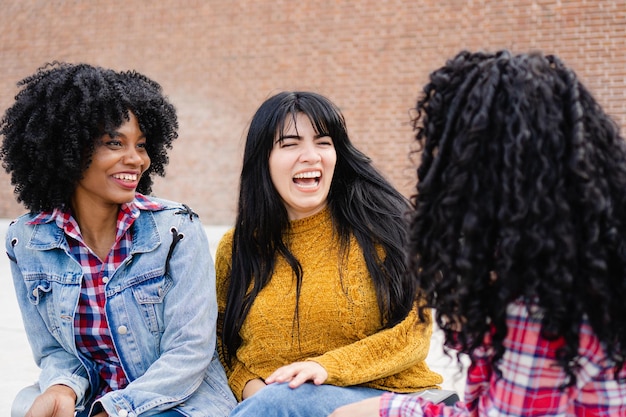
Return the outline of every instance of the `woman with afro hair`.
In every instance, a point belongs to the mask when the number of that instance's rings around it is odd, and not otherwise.
[[[446,345],[471,358],[464,401],[452,406],[436,405],[415,397],[388,394],[339,410],[331,416],[626,416],[626,172],[626,145],[617,127],[571,70],[556,57],[535,53],[514,55],[509,52],[473,53],[464,51],[432,74],[417,104],[416,137],[422,152],[409,239],[410,267],[428,307],[436,309],[436,321],[445,334]]]
[[[153,174],[163,176],[169,150],[178,131],[175,109],[162,94],[160,85],[135,71],[120,72],[84,64],[51,63],[20,82],[15,102],[6,112],[0,125],[3,138],[0,156],[15,188],[16,198],[30,211],[11,223],[5,238],[14,284],[28,339],[41,373],[37,384],[23,389],[14,400],[12,415],[34,417],[106,416],[227,416],[235,402],[215,350],[217,306],[215,292],[215,276],[205,232],[197,216],[185,205],[150,197]]]

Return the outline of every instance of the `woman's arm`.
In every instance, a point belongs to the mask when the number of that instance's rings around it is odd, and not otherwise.
[[[260,378],[256,378],[251,380],[247,382],[243,390],[242,399],[245,399],[250,397],[260,390],[266,386],[265,382],[261,379]]]
[[[80,405],[84,398],[89,385],[86,372],[78,358],[72,353],[65,349],[50,332],[44,319],[41,315],[37,304],[29,300],[33,295],[32,291],[37,291],[37,303],[43,303],[43,299],[47,294],[41,289],[29,290],[26,284],[18,263],[24,261],[20,258],[30,256],[20,248],[16,249],[14,245],[25,245],[28,239],[19,232],[19,228],[23,227],[23,220],[19,220],[10,227],[6,237],[6,249],[10,262],[11,271],[17,298],[25,330],[36,364],[41,370],[39,378],[39,385],[43,391],[55,386],[60,386],[72,391],[74,402]],[[27,231],[24,235],[31,233]]]
[[[32,405],[25,417],[73,417],[75,413],[76,395],[73,389],[64,385],[52,385],[34,400]]]
[[[407,346],[411,347],[411,339],[418,345],[415,349],[416,355],[411,355],[411,351],[407,351],[406,347],[397,345],[397,338],[389,342],[388,337],[397,337],[402,328],[408,324],[415,325],[415,319],[409,315],[406,320],[393,328],[375,334],[350,345],[334,350],[322,356],[301,362],[295,362],[279,368],[264,381],[269,384],[289,382],[290,388],[296,388],[305,382],[310,381],[318,385],[326,382],[338,385],[355,385],[396,374],[417,363],[425,360],[421,338],[411,338],[408,333],[404,333]],[[347,364],[340,365],[340,369],[334,379],[329,381],[329,373],[324,365],[324,358],[331,357],[332,362],[333,355],[340,360],[348,355],[354,355]],[[424,388],[435,385],[441,382],[441,378],[436,374],[430,372],[430,379],[424,379]],[[372,346],[384,350],[379,354],[371,350]],[[424,372],[429,372],[427,367],[423,367]],[[428,342],[425,349],[428,354]],[[364,369],[357,369],[360,365]],[[429,333],[425,328],[424,333]]]
[[[168,264],[168,275],[172,283],[161,301],[162,305],[163,332],[160,336],[159,355],[143,374],[133,380],[123,389],[107,393],[98,401],[110,415],[114,415],[121,404],[132,404],[135,409],[142,413],[154,407],[171,408],[187,400],[199,387],[214,356],[216,344],[216,330],[217,308],[215,290],[215,274],[205,231],[197,218],[191,219],[189,215],[174,214],[171,223],[175,224],[178,233],[184,236],[175,246]],[[161,229],[162,244],[166,249],[170,247],[171,236],[168,225],[167,230]],[[123,357],[124,349],[118,349],[122,363],[129,360],[128,366],[134,366],[131,361],[142,360],[136,357]],[[163,250],[163,259],[158,261],[164,264],[167,251]],[[144,320],[140,317],[129,317],[130,320]],[[138,256],[148,256],[155,255],[149,252]],[[142,259],[136,259],[135,263],[139,264]]]
[[[379,411],[381,397],[373,397],[361,401],[343,406],[337,409],[327,417],[378,417],[381,415]]]
[[[428,354],[432,332],[432,324],[430,318],[425,322],[420,322],[414,308],[403,321],[391,328],[382,330],[356,342],[328,352],[323,355],[308,359],[319,363],[328,373],[329,377],[327,383],[344,386],[356,385],[397,374],[409,368],[425,361]],[[424,370],[430,374],[429,378],[425,381],[425,387],[437,385],[442,382],[441,377],[429,371],[424,364]]]
[[[470,415],[467,409],[460,402],[453,406],[448,406],[441,404],[434,404],[414,395],[406,395],[386,393],[379,397],[373,397],[359,402],[346,405],[339,408],[329,415],[329,417],[435,417],[466,417]]]
[[[242,401],[266,385],[260,376],[253,373],[242,363],[237,359],[236,355],[231,355],[230,364],[226,360],[223,352],[222,327],[224,313],[226,306],[228,286],[232,261],[231,257],[233,230],[231,229],[224,234],[217,247],[215,263],[217,300],[218,310],[217,339],[218,351],[228,377],[230,387],[238,401]]]

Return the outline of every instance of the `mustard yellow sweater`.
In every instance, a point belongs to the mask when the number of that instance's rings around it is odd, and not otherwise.
[[[342,386],[361,385],[396,392],[410,392],[435,387],[442,382],[442,377],[429,369],[426,363],[432,329],[431,323],[418,323],[414,311],[402,322],[390,329],[380,330],[380,314],[372,281],[368,272],[362,252],[355,239],[351,240],[348,258],[342,262],[339,258],[339,243],[334,234],[328,209],[307,218],[291,222],[291,231],[287,238],[289,248],[302,265],[303,279],[299,308],[299,328],[294,323],[296,283],[291,268],[282,257],[277,260],[274,275],[255,301],[240,331],[242,342],[231,365],[225,364],[230,386],[238,400],[242,400],[242,391],[248,381],[257,378],[265,379],[277,368],[297,361],[312,360],[322,365],[328,373],[327,384]],[[216,253],[217,294],[220,322],[224,314],[230,270],[233,230],[229,230],[221,240]]]

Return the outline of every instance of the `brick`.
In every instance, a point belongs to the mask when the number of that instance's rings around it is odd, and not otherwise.
[[[352,1],[348,0],[291,1],[245,0],[230,2],[215,0],[108,1],[30,0],[15,2],[3,1],[0,18],[0,108],[8,108],[17,90],[15,83],[49,60],[80,61],[121,69],[135,69],[159,81],[179,112],[181,136],[174,145],[166,178],[156,180],[155,194],[188,203],[201,215],[204,224],[229,225],[234,221],[240,165],[246,129],[252,114],[265,98],[284,89],[311,89],[326,95],[343,109],[352,139],[402,192],[409,195],[414,187],[414,167],[409,158],[413,135],[408,116],[429,73],[462,49],[490,50],[509,48],[518,53],[536,49],[559,55],[580,77],[621,127],[626,121],[626,30],[626,3],[622,0],[603,1],[495,0]],[[14,217],[25,210],[16,203],[7,174],[0,173],[0,217]]]

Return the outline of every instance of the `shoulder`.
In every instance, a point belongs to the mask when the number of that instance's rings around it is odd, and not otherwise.
[[[150,211],[158,212],[162,211],[181,210],[181,209],[192,210],[186,204],[166,199],[147,195],[137,194],[136,200],[141,207],[142,205],[150,207],[151,206],[158,205],[162,207],[160,209],[152,210]]]
[[[167,236],[172,234],[186,236],[194,241],[198,239],[205,240],[207,239],[204,227],[195,211],[185,204],[161,198],[142,196],[139,206],[140,214],[133,225],[138,240],[145,239],[148,241],[153,240],[158,236]]]
[[[35,227],[35,225],[30,223],[37,217],[38,213],[26,213],[9,222],[7,227],[6,240],[8,241],[15,238],[25,234],[30,235]],[[50,223],[44,223],[39,226],[46,227],[51,224],[56,228],[56,224],[54,222]]]
[[[63,230],[58,227],[55,221],[51,220],[35,224],[32,222],[38,217],[38,213],[33,214],[29,213],[21,216],[12,221],[6,226],[5,243],[6,251],[10,258],[14,259],[19,251],[22,255],[34,249],[38,250],[55,248],[59,246],[63,238]]]
[[[15,230],[23,228],[28,226],[29,221],[30,222],[37,217],[37,214],[29,213],[25,213],[9,222],[8,227],[9,230]]]
[[[225,291],[232,266],[232,248],[234,229],[229,229],[222,237],[217,247],[215,258],[216,284],[219,299],[224,299],[226,296]]]
[[[221,238],[217,247],[216,254],[216,259],[221,258],[230,258],[233,242],[234,232],[234,228],[227,230]]]
[[[156,218],[179,218],[187,221],[201,223],[198,214],[189,206],[183,203],[156,197],[148,196],[140,196],[140,202],[139,207],[142,213],[151,213]]]

